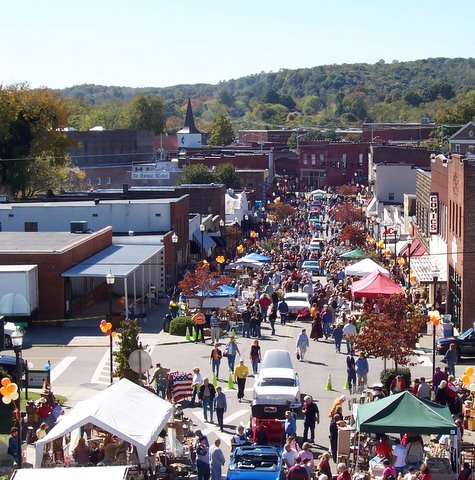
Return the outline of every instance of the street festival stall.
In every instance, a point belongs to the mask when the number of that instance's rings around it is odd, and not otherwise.
[[[368,258],[369,256],[368,254],[359,249],[355,249],[340,255],[340,259],[349,260],[358,260]]]
[[[389,271],[370,259],[366,258],[361,261],[349,266],[345,267],[345,275],[350,276],[364,277],[374,272],[379,271],[389,278]]]
[[[105,432],[115,435],[136,447],[138,460],[143,465],[149,448],[156,442],[161,432],[166,428],[174,409],[173,405],[144,388],[133,383],[126,379],[123,379],[85,401],[79,402],[43,439],[36,441],[36,448],[35,467],[41,467],[46,445],[54,440],[69,434],[78,433],[80,428],[88,424],[92,424]],[[75,437],[79,440],[79,434]]]
[[[226,285],[221,285],[216,291],[208,292],[200,291],[196,297],[187,297],[189,308],[193,309],[197,308],[212,309],[225,309],[235,302],[232,300],[235,299],[237,294],[236,288]],[[205,297],[204,299],[199,297]]]
[[[380,272],[376,271],[351,285],[351,293],[353,297],[377,298],[380,297],[389,297],[393,295],[403,294],[404,292],[401,286],[390,279]]]
[[[355,463],[358,469],[361,450],[361,445],[365,443],[362,438],[366,433],[373,434],[401,434],[422,435],[432,434],[441,435],[456,435],[457,429],[448,407],[420,399],[408,391],[405,391],[373,402],[353,405],[353,416],[356,422],[356,428],[355,449],[353,450]],[[418,469],[421,460],[429,466],[433,480],[454,477],[446,448],[441,448],[443,436],[438,443],[427,442],[421,451],[422,455],[421,459],[412,458],[408,451],[406,462],[408,466],[414,466]],[[381,476],[384,466],[379,462],[381,457],[377,457],[369,462],[370,473],[376,477]],[[457,442],[455,442],[455,457],[458,465],[458,451]]]

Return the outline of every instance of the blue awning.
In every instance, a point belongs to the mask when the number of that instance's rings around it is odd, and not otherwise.
[[[269,262],[271,261],[271,257],[256,253],[252,253],[250,254],[249,254],[244,257],[243,258],[261,262]]]
[[[196,297],[206,296],[209,297],[229,297],[236,296],[237,292],[237,289],[233,287],[226,285],[221,285],[217,291],[211,292],[205,293],[207,292],[200,291]]]

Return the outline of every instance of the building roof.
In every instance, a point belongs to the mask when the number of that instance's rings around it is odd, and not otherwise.
[[[471,140],[475,141],[475,123],[472,121],[470,121],[456,132],[449,138],[449,142],[457,140]]]
[[[200,134],[201,132],[197,129],[195,125],[191,102],[190,98],[188,100],[187,110],[186,113],[184,127],[180,130],[179,130],[178,134]]]
[[[23,253],[61,253],[77,245],[89,240],[92,236],[103,233],[104,229],[97,232],[89,234],[80,234],[65,232],[0,232],[0,253],[5,254],[12,253],[16,254]],[[112,227],[105,227],[110,229]]]
[[[62,273],[63,277],[96,277],[105,278],[110,271],[116,278],[125,278],[140,266],[144,264],[162,249],[164,245],[120,245],[114,244]]]

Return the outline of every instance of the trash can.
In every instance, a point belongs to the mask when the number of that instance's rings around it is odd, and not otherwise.
[[[443,329],[443,338],[448,338],[452,336],[453,336],[453,323],[442,323],[441,325]]]
[[[171,314],[166,314],[163,320],[163,331],[167,333],[169,332],[170,324],[173,318],[172,318]]]

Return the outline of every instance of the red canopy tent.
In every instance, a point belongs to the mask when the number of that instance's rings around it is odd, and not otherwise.
[[[362,279],[354,283],[351,288],[351,292],[354,297],[359,297],[374,298],[382,296],[387,297],[392,295],[403,294],[404,292],[401,286],[388,278],[382,273],[378,271],[375,271]]]

